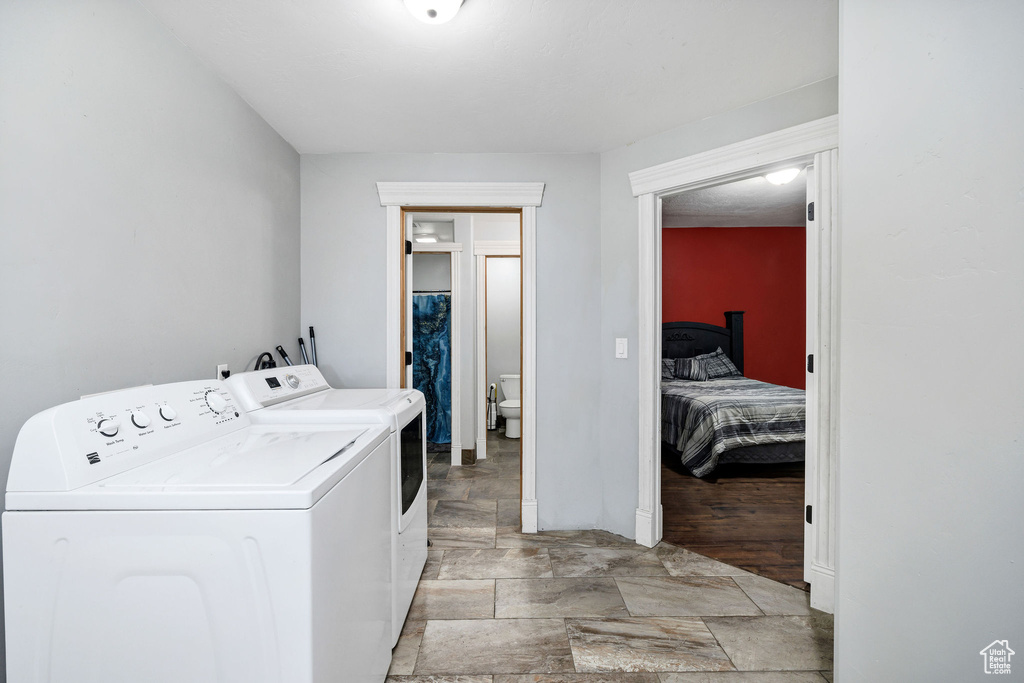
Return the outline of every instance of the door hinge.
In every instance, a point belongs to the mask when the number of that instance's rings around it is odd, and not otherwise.
[[[405,254],[410,256],[413,252],[413,246],[411,241],[407,240],[405,242]]]
[[[811,524],[812,522],[812,505],[806,505],[805,510],[805,517],[806,523]]]
[[[807,372],[812,373],[814,372],[814,355],[810,353],[807,357]]]
[[[814,202],[810,202],[807,206],[807,221],[814,221]]]
[[[408,366],[412,365],[413,361],[413,353],[410,351],[406,351],[405,354],[405,365]]]

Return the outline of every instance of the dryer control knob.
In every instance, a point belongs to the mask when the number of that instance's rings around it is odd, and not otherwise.
[[[227,407],[227,401],[219,394],[215,391],[212,390],[207,392],[205,396],[207,404],[213,412],[219,414],[224,412]]]
[[[176,411],[170,406],[165,404],[159,408],[159,413],[162,419],[166,421],[173,421],[177,416]]]
[[[111,437],[117,435],[120,427],[120,422],[115,418],[106,418],[99,421],[97,427],[99,432],[104,436]]]
[[[151,421],[148,415],[140,411],[134,411],[131,415],[131,421],[138,429],[144,429],[150,425]]]
[[[287,374],[285,377],[286,383],[293,389],[297,389],[301,382],[297,376],[293,374]]]

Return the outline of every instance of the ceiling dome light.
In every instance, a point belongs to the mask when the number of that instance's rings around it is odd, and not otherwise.
[[[796,168],[790,168],[766,174],[765,179],[769,182],[775,185],[783,185],[790,182],[800,173],[800,169]]]
[[[422,22],[429,24],[441,24],[447,22],[453,18],[461,7],[463,0],[404,0],[405,5],[412,15]]]

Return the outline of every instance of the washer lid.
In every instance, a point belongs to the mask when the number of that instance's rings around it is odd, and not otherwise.
[[[402,428],[418,414],[424,412],[425,399],[421,391],[409,389],[330,389],[249,413],[252,422],[263,424],[311,424],[332,423],[341,424],[356,422],[376,421],[389,426],[392,432]]]
[[[253,426],[213,440],[83,487],[67,492],[8,492],[7,510],[153,510],[214,509],[307,509],[357,466],[388,437],[388,429],[382,425],[362,424],[344,426]]]

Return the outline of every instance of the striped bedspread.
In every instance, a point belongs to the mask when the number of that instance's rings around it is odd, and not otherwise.
[[[683,380],[662,381],[662,439],[676,447],[682,454],[683,465],[697,477],[705,476],[714,470],[722,453],[737,447],[775,443],[797,442],[805,440],[805,391],[766,383],[742,377],[729,377],[704,382]]]

